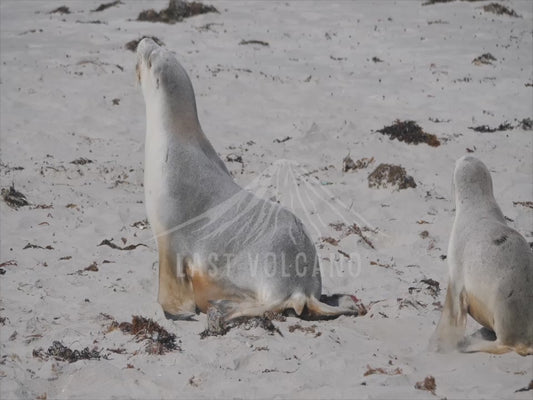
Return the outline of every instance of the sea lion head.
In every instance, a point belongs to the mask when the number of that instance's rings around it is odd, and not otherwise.
[[[466,201],[473,201],[478,202],[487,199],[494,200],[492,179],[489,171],[483,162],[476,158],[471,156],[464,156],[456,161],[455,169],[453,179],[453,189],[455,194],[456,204],[460,204]]]
[[[146,106],[149,115],[156,111],[161,111],[162,115],[156,112],[157,119],[165,116],[183,121],[189,119],[197,120],[196,102],[192,84],[185,70],[177,60],[174,54],[158,45],[151,38],[143,38],[137,46],[137,63],[136,67],[137,79],[141,85]]]

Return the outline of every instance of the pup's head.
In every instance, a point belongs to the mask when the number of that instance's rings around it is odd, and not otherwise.
[[[137,47],[137,63],[136,67],[137,79],[141,85],[147,109],[152,105],[158,108],[161,108],[163,112],[177,113],[180,118],[192,112],[196,117],[196,109],[195,98],[193,88],[189,78],[185,70],[177,60],[174,54],[158,45],[151,38],[144,38],[139,43]]]
[[[486,198],[493,199],[493,188],[491,176],[489,171],[483,162],[476,158],[471,156],[464,156],[456,161],[455,169],[453,179],[453,189],[455,193],[456,202],[461,203],[465,201],[480,201]]]

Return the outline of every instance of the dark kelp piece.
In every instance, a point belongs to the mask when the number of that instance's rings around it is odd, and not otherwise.
[[[396,139],[403,142],[411,144],[426,143],[432,147],[436,147],[440,145],[440,142],[435,135],[424,132],[420,126],[414,121],[403,121],[397,120],[391,125],[376,131],[382,134],[387,135],[392,139]]]
[[[181,0],[169,0],[169,7],[158,12],[153,9],[145,10],[140,13],[137,19],[139,21],[160,22],[172,24],[176,22],[179,22],[186,18],[201,14],[212,12],[218,13],[218,10],[214,7],[210,5],[205,5],[202,3],[194,1],[193,2],[189,2]]]

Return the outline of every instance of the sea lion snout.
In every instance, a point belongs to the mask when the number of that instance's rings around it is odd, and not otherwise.
[[[153,74],[156,68],[155,68],[157,64],[163,49],[153,40],[150,38],[144,38],[138,43],[137,50],[137,60],[136,69],[137,81],[143,84],[143,88],[148,73]],[[158,87],[158,80],[156,85]]]
[[[147,63],[148,63],[153,52],[155,50],[160,48],[161,47],[150,38],[144,38],[138,43],[137,50],[137,54],[139,59]]]

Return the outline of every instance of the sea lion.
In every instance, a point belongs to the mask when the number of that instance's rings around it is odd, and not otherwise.
[[[311,319],[344,315],[357,315],[356,307],[336,307],[320,302],[321,278],[315,246],[301,222],[293,213],[276,203],[258,198],[237,185],[202,130],[197,115],[194,91],[188,75],[172,53],[159,46],[151,39],[145,38],[137,46],[137,77],[142,88],[146,109],[145,173],[144,180],[147,216],[157,240],[159,255],[159,288],[158,299],[167,317],[177,319],[189,318],[198,309],[204,313],[213,303],[226,321],[243,316],[259,316],[268,311],[280,312],[291,308],[300,316],[308,314]]]
[[[486,352],[496,354],[506,353],[513,350],[522,355],[533,354],[533,254],[528,244],[521,234],[507,225],[504,217],[494,197],[491,175],[486,166],[479,160],[471,156],[465,156],[457,160],[453,177],[453,183],[456,213],[448,249],[449,279],[445,303],[440,320],[432,340],[433,345],[440,351],[450,350],[457,347],[463,352]],[[472,338],[464,339],[467,313],[482,325],[496,334],[496,340],[492,341]]]

